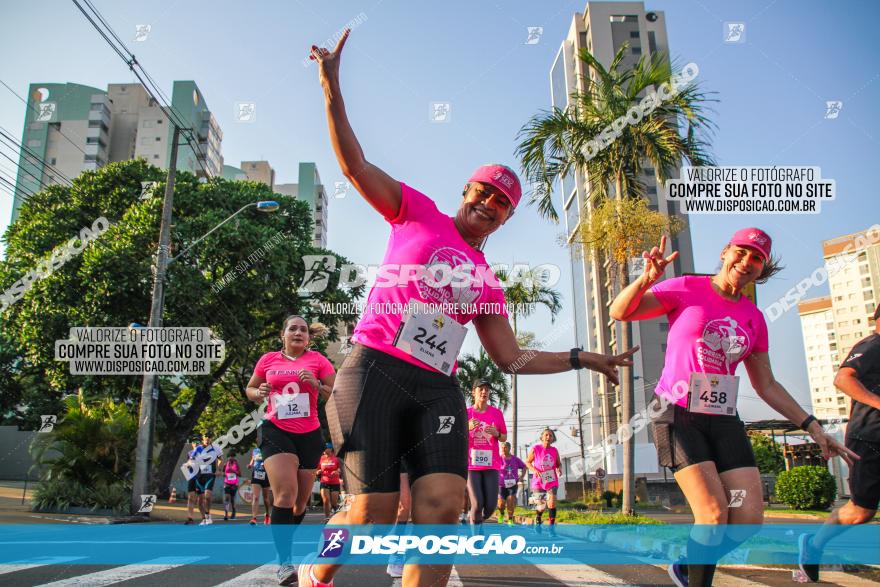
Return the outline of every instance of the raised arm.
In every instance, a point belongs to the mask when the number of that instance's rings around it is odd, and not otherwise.
[[[666,313],[663,307],[653,294],[647,290],[658,280],[662,277],[666,266],[673,261],[679,255],[677,251],[672,252],[668,257],[663,257],[666,245],[666,235],[661,237],[660,245],[649,252],[645,251],[642,255],[646,260],[643,274],[627,286],[614,300],[609,309],[609,314],[612,319],[622,321],[637,321],[657,317]]]
[[[397,217],[402,200],[400,183],[374,165],[367,161],[347,117],[340,89],[339,74],[339,67],[342,50],[350,33],[347,28],[332,52],[325,48],[312,47],[310,57],[318,62],[321,85],[324,91],[325,105],[331,141],[342,172],[373,208],[387,218]]]

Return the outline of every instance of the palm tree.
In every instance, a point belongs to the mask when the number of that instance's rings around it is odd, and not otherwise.
[[[605,230],[594,225],[587,231],[583,225],[573,244],[589,253],[600,268],[606,262],[619,291],[628,284],[627,261],[644,249],[646,234],[628,231],[632,226],[620,204],[624,199],[643,198],[645,186],[638,178],[646,164],[653,166],[661,184],[671,177],[684,159],[694,166],[714,164],[704,137],[713,126],[706,116],[704,103],[711,100],[693,83],[677,86],[668,98],[658,99],[654,110],[644,113],[638,122],[629,121],[614,140],[597,152],[589,153],[586,148],[589,143],[644,99],[645,95],[672,79],[672,68],[666,56],[658,53],[642,58],[630,69],[619,67],[629,47],[623,44],[607,69],[584,48],[578,54],[590,74],[581,77],[580,90],[571,94],[568,108],[539,113],[521,129],[517,151],[527,178],[535,188],[531,198],[543,216],[558,223],[558,216],[552,202],[553,187],[559,180],[578,170],[587,181],[589,198],[581,214],[582,219],[603,201],[613,197],[617,213],[602,216],[612,224]],[[624,442],[624,486],[623,513],[632,513],[634,504],[634,445],[631,438]],[[632,369],[624,368],[621,375],[622,419],[628,423],[633,415]],[[618,352],[629,348],[632,339],[629,324],[622,324]]]
[[[508,273],[500,269],[496,275],[504,286],[504,296],[507,303],[513,305],[514,310],[511,314],[512,325],[514,333],[518,337],[518,319],[527,317],[532,314],[533,308],[540,304],[544,306],[551,312],[551,322],[555,322],[556,317],[561,309],[561,297],[558,291],[547,286],[545,276],[533,270],[520,273],[517,279],[512,281]],[[514,371],[511,376],[512,382],[512,439],[514,454],[516,453],[518,437],[518,396],[517,375]],[[526,345],[519,345],[525,348]]]
[[[459,360],[456,374],[462,391],[468,402],[472,404],[472,396],[471,391],[475,383],[482,379],[487,380],[491,385],[488,403],[502,409],[502,412],[506,410],[510,402],[509,387],[506,376],[503,372],[491,359],[481,346],[478,355],[465,355]]]

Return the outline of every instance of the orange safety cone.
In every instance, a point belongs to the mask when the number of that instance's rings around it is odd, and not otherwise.
[[[176,499],[176,488],[172,487],[168,502],[169,503],[175,503]]]

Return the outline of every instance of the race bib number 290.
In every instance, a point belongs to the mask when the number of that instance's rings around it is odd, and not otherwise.
[[[403,321],[394,342],[394,346],[445,374],[450,375],[467,332],[466,328],[451,318],[423,303],[411,301],[402,317]]]

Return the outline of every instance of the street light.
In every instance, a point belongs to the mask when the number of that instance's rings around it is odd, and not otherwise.
[[[159,244],[156,260],[156,270],[154,278],[149,327],[161,327],[164,302],[164,282],[168,266],[221,226],[250,206],[255,206],[260,212],[274,212],[280,207],[277,201],[260,201],[247,204],[231,215],[194,242],[189,247],[173,258],[167,258],[170,241],[170,230],[172,219],[173,192],[177,166],[173,163],[170,167],[163,206]],[[149,491],[149,473],[152,456],[152,447],[156,408],[159,396],[158,379],[154,373],[145,373],[142,382],[135,462],[131,504],[133,514],[138,512],[141,496]],[[176,163],[179,130],[175,125],[171,161]]]

